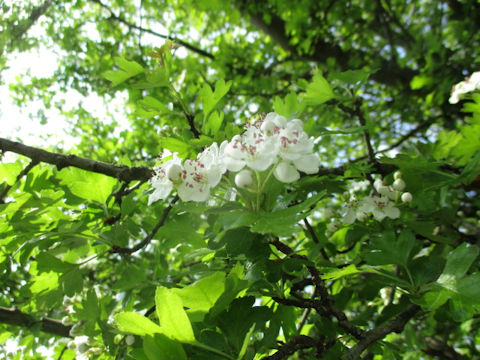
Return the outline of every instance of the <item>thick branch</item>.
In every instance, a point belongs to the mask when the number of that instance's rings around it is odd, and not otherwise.
[[[363,339],[350,349],[349,352],[342,357],[342,360],[354,360],[359,358],[359,357],[366,348],[375,342],[382,339],[387,335],[393,332],[400,333],[403,329],[405,325],[421,308],[417,305],[411,304],[406,310],[393,320],[379,327],[365,333]]]
[[[119,179],[127,182],[135,180],[146,181],[153,176],[153,170],[146,167],[130,167],[123,165],[116,165],[72,155],[68,155],[50,152],[40,149],[24,145],[20,143],[0,138],[0,151],[8,151],[23,155],[30,158],[34,161],[47,163],[55,165],[59,170],[63,168],[71,166],[93,172],[99,173]]]
[[[3,323],[16,326],[20,326],[26,328],[30,328],[39,326],[40,331],[41,331],[58,336],[65,337],[71,337],[69,333],[72,326],[63,325],[60,321],[48,318],[37,319],[16,309],[12,309],[0,307],[0,323]]]
[[[425,337],[425,343],[426,347],[423,351],[425,354],[447,360],[467,360],[467,357],[456,352],[454,348],[443,342],[437,339],[430,337]]]
[[[163,39],[168,39],[178,44],[183,46],[191,51],[208,58],[214,59],[213,55],[186,42],[178,38],[158,33],[150,29],[139,26],[131,23],[121,17],[117,16],[108,6],[104,4],[99,0],[90,0],[99,5],[110,13],[110,18],[123,24],[127,26],[128,28],[137,30],[146,33],[159,37]]]
[[[135,246],[131,248],[125,248],[114,246],[110,251],[110,253],[131,254],[143,248],[149,244],[158,231],[164,224],[170,211],[172,208],[174,203],[178,200],[178,196],[174,198],[169,206],[165,208],[159,221],[154,228],[148,235],[147,237]]]
[[[313,61],[321,63],[325,63],[328,58],[334,58],[342,70],[350,70],[352,66],[350,64],[349,59],[366,59],[360,66],[372,64],[371,56],[360,50],[343,50],[340,46],[328,43],[319,38],[312,46],[314,51],[312,55],[304,56],[298,51],[297,47],[292,45],[289,38],[286,34],[285,27],[285,21],[277,15],[271,12],[268,13],[270,21],[268,24],[263,20],[263,13],[269,10],[264,9],[252,11],[249,7],[250,3],[246,0],[238,0],[238,4],[241,10],[247,14],[250,18],[251,23],[260,30],[269,36],[279,45],[284,49],[298,57],[302,58],[308,61]],[[370,76],[372,79],[380,83],[391,85],[399,82],[403,84],[409,84],[411,80],[418,72],[407,68],[402,68],[396,63],[385,59],[378,56],[379,66],[379,70]]]

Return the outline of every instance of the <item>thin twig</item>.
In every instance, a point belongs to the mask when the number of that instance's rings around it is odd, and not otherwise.
[[[139,26],[131,23],[121,17],[116,15],[111,8],[104,4],[99,0],[89,0],[99,5],[110,13],[110,18],[123,24],[127,26],[128,28],[137,30],[146,33],[159,37],[163,39],[168,39],[174,42],[183,46],[191,51],[208,58],[213,60],[214,56],[206,51],[198,48],[178,38],[167,35],[161,34],[150,29]]]
[[[125,248],[117,246],[113,246],[109,252],[113,254],[113,253],[126,254],[131,254],[143,248],[149,244],[158,231],[164,224],[167,218],[170,211],[173,207],[174,203],[178,200],[178,196],[176,196],[169,205],[165,208],[159,221],[154,228],[148,235],[147,237],[135,246],[131,248]]]
[[[16,183],[17,182],[23,177],[34,167],[38,164],[38,161],[34,160],[33,160],[17,175],[16,179]],[[12,185],[7,184],[5,188],[0,195],[0,204],[5,203],[4,199],[7,195],[9,191],[12,187]]]

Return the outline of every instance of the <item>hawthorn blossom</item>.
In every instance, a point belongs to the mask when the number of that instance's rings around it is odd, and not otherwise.
[[[184,201],[207,201],[210,195],[210,189],[216,186],[220,181],[223,174],[227,170],[223,161],[223,154],[227,142],[223,142],[220,147],[215,143],[205,149],[202,153],[198,154],[197,159],[188,159],[184,162],[181,176],[181,180],[177,186],[178,196]]]
[[[480,72],[475,72],[469,77],[468,77],[463,81],[456,84],[452,87],[451,95],[448,101],[452,104],[457,104],[464,94],[471,92],[475,90],[480,90]]]
[[[225,151],[224,162],[227,169],[234,172],[239,171],[246,166],[257,171],[263,171],[270,167],[276,160],[278,150],[274,138],[268,137],[265,136],[258,126],[258,123],[246,125],[246,130],[243,134],[234,136],[231,141],[226,146]]]
[[[382,196],[375,196],[369,197],[364,199],[371,199],[369,203],[365,202],[364,205],[364,209],[371,209],[372,214],[374,218],[378,221],[382,221],[386,217],[393,219],[400,218],[400,210],[394,206],[394,204],[388,197]]]
[[[158,200],[162,200],[167,198],[174,187],[174,182],[180,181],[180,175],[183,170],[181,163],[181,159],[178,157],[177,153],[173,153],[172,158],[162,163],[161,165],[154,168],[154,176],[149,180],[149,184],[153,187],[154,191],[149,195],[148,200],[148,205]],[[168,152],[164,155],[168,156]]]

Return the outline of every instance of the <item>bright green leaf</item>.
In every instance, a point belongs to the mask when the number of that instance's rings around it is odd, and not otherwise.
[[[148,335],[152,335],[156,333],[162,333],[162,329],[156,324],[146,317],[136,313],[130,312],[125,312],[115,315],[115,321],[119,330],[125,332],[130,333],[141,336]]]
[[[156,289],[155,298],[156,312],[160,322],[162,333],[171,339],[177,340],[188,343],[196,342],[193,332],[190,321],[183,307],[183,304],[180,296],[175,293],[170,289],[160,286]]]

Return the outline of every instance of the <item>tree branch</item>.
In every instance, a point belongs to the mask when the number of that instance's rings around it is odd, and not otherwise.
[[[295,300],[289,299],[275,298],[274,300],[285,305],[297,306],[303,308],[315,308],[318,313],[325,314],[331,314],[337,319],[338,325],[348,333],[358,339],[363,339],[364,333],[361,329],[356,327],[350,323],[344,312],[338,309],[334,306],[323,281],[317,269],[311,265],[306,265],[306,266],[312,277],[317,290],[320,295],[320,302],[315,300],[305,299]],[[301,255],[295,254],[289,246],[283,243],[278,238],[270,242],[278,250],[288,256],[302,259],[308,261],[306,257]],[[326,310],[322,311],[322,306]]]
[[[11,309],[3,307],[0,307],[0,323],[3,323],[16,326],[20,326],[26,328],[33,328],[39,325],[40,331],[58,336],[65,337],[71,337],[69,333],[72,326],[68,326],[57,320],[48,318],[36,319],[30,315],[24,313],[17,309]]]
[[[420,307],[414,304],[410,304],[406,310],[393,320],[385,324],[365,333],[363,338],[342,357],[342,360],[354,360],[359,358],[359,357],[366,348],[375,342],[383,338],[387,335],[393,332],[399,333],[402,332],[405,325],[416,313],[420,311]]]
[[[296,46],[290,44],[290,38],[286,35],[285,26],[285,21],[280,17],[267,9],[252,10],[248,8],[250,4],[248,0],[237,0],[237,4],[241,10],[250,17],[250,22],[261,31],[272,38],[275,42],[285,50],[302,59],[322,63],[326,62],[328,58],[334,58],[342,70],[350,70],[352,66],[349,59],[365,59],[363,63],[356,67],[361,67],[364,65],[371,65],[372,61],[376,60],[380,63],[377,67],[380,69],[371,75],[371,79],[387,85],[393,85],[397,83],[409,84],[411,80],[418,72],[407,68],[402,68],[396,63],[378,56],[373,60],[366,52],[359,50],[344,50],[338,45],[328,43],[319,38],[312,44],[313,54],[308,56],[302,55]],[[263,14],[267,12],[271,21],[267,24],[263,19]]]
[[[131,254],[143,248],[149,244],[158,231],[164,224],[166,220],[168,215],[174,204],[179,199],[177,195],[168,206],[164,210],[161,217],[160,217],[159,221],[154,228],[148,235],[145,239],[132,248],[124,248],[116,246],[113,246],[109,252],[113,254],[113,253],[126,254]]]
[[[123,24],[127,26],[128,28],[133,29],[153,35],[159,37],[163,39],[168,39],[174,42],[183,46],[191,51],[203,56],[209,58],[213,60],[215,56],[186,42],[178,38],[158,33],[150,29],[139,26],[131,23],[121,17],[117,16],[110,7],[104,4],[99,0],[89,0],[97,4],[108,11],[110,15],[110,18]]]
[[[20,143],[0,138],[0,150],[4,151],[8,151],[23,155],[32,159],[32,161],[43,162],[55,165],[60,170],[63,168],[71,166],[85,170],[102,174],[113,177],[126,182],[135,180],[146,181],[153,176],[154,171],[146,167],[130,167],[123,165],[116,165],[72,155],[68,155],[50,152],[40,149],[24,145]]]
[[[298,350],[303,349],[314,347],[318,347],[318,342],[314,339],[308,336],[304,335],[298,335],[291,338],[291,340],[286,343],[282,346],[280,348],[277,352],[269,356],[262,358],[267,360],[279,360],[284,359]]]

